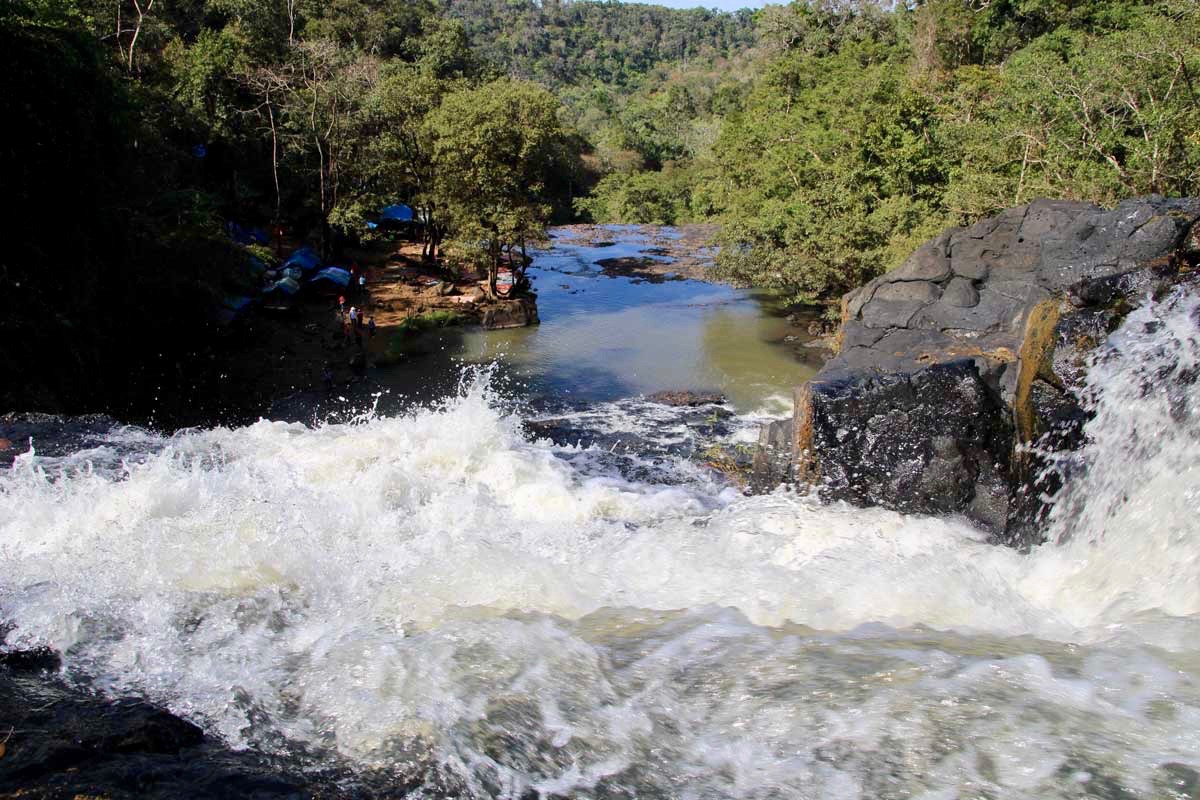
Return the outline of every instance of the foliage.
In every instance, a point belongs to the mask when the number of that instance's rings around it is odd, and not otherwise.
[[[701,180],[695,173],[697,168],[693,166],[669,164],[660,171],[640,171],[632,174],[612,173],[600,180],[589,196],[576,201],[576,208],[582,216],[592,220],[645,224],[672,225],[705,219],[711,212],[711,207],[704,202],[705,197],[700,191]]]
[[[524,254],[525,242],[544,238],[544,227],[550,218],[556,181],[572,171],[570,140],[558,117],[558,101],[546,90],[529,82],[501,79],[473,88],[462,89],[447,95],[427,120],[426,131],[432,145],[434,207],[443,211],[461,247],[486,250],[490,283],[493,293],[502,254],[518,246]]]
[[[742,111],[726,115],[716,149],[715,170],[703,173],[716,217],[724,222],[718,267],[730,279],[778,288],[796,302],[833,304],[840,294],[902,261],[915,245],[948,224],[960,224],[1040,196],[1082,199],[1105,204],[1145,193],[1188,194],[1200,189],[1200,113],[1193,76],[1200,75],[1200,13],[1195,5],[1117,0],[1078,4],[1060,0],[931,0],[915,9],[886,12],[869,3],[830,3],[813,0],[764,13],[760,21],[769,52]]]
[[[481,57],[497,73],[541,82],[551,88],[597,84],[629,86],[660,65],[673,62],[710,61],[753,45],[753,14],[747,10],[729,14],[703,9],[678,10],[648,4],[585,0],[574,2],[539,2],[535,0],[445,0],[448,15],[461,21]]]

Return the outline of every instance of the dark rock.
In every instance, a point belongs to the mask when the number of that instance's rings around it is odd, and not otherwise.
[[[955,276],[948,284],[942,295],[942,301],[949,305],[964,308],[971,308],[979,304],[980,294],[975,288],[971,279]]]
[[[826,497],[922,513],[962,513],[1014,544],[1036,542],[1042,497],[1056,491],[1055,478],[1036,478],[1044,471],[1032,443],[1059,449],[1077,446],[1085,419],[1075,394],[1083,384],[1090,351],[1103,342],[1130,309],[1173,284],[1189,279],[1200,256],[1200,200],[1150,197],[1127,201],[1109,211],[1088,203],[1043,200],[1009,210],[964,229],[950,229],[921,247],[898,268],[846,296],[838,352],[814,379],[797,391],[792,434],[792,471],[795,479],[814,483]]]
[[[862,321],[867,327],[878,328],[905,327],[917,311],[938,300],[942,290],[935,284],[924,280],[887,283],[879,285],[872,294],[870,301],[862,309]]]
[[[304,780],[292,776],[266,758],[247,752],[236,752],[204,734],[195,725],[140,700],[114,700],[70,686],[54,674],[19,672],[0,666],[0,708],[4,709],[3,728],[0,732],[0,795],[45,798],[92,796],[123,798],[231,797],[302,798],[315,795]]]
[[[757,446],[754,453],[749,482],[751,491],[758,493],[771,491],[791,478],[792,445],[792,419],[785,419],[772,422],[762,427]]]
[[[825,495],[909,512],[968,513],[976,494],[1007,498],[1007,470],[994,467],[1010,446],[1012,430],[1001,411],[1001,404],[968,358],[872,376],[849,372],[814,379],[797,391],[793,436],[794,468],[798,479],[817,484]],[[995,516],[994,509],[980,509],[981,516]]]
[[[723,404],[727,399],[719,393],[696,392],[688,390],[668,390],[651,394],[645,398],[649,401],[663,405],[679,407],[693,407],[705,405],[716,405]]]
[[[0,667],[6,667],[14,671],[56,671],[61,668],[61,656],[55,651],[45,647],[35,648],[36,649],[0,652]]]

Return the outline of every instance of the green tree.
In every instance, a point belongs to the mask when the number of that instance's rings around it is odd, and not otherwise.
[[[526,242],[542,238],[554,205],[554,185],[559,175],[572,169],[570,139],[558,116],[560,104],[548,91],[534,84],[503,78],[474,88],[462,89],[447,95],[428,121],[435,170],[433,191],[438,207],[444,209],[449,228],[460,246],[485,253],[490,292],[495,293],[497,276],[503,257],[515,264],[515,249],[524,254]],[[523,260],[517,265],[518,281],[524,270]]]

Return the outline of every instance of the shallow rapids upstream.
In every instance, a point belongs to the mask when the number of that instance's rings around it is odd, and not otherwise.
[[[237,430],[186,431],[167,438],[121,426],[93,433],[74,450],[26,453],[0,474],[0,618],[14,625],[7,646],[50,645],[63,653],[66,675],[112,694],[147,696],[237,746],[277,753],[309,766],[336,760],[416,788],[414,796],[668,798],[1192,798],[1200,788],[1200,549],[1200,325],[1197,299],[1182,296],[1135,312],[1092,370],[1090,445],[1062,466],[1074,475],[1050,522],[1050,543],[1027,555],[993,545],[963,522],[823,504],[791,491],[747,498],[684,458],[612,453],[613,448],[532,440],[482,378],[434,408],[314,427],[265,421]],[[618,405],[589,409],[590,424],[619,424]]]

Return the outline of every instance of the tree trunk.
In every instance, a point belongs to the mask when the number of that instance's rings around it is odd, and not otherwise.
[[[489,243],[488,284],[489,295],[494,299],[499,297],[497,285],[500,261],[500,247],[494,231],[493,237]]]
[[[270,91],[268,87],[266,98],[271,131],[272,143],[272,170],[275,193],[275,209],[274,220],[277,225],[279,223],[281,212],[281,194],[278,171],[278,142],[277,131],[273,114],[273,110],[270,103]]]
[[[136,42],[140,33],[145,14],[151,10],[154,4],[155,0],[151,0],[143,10],[138,0],[133,0],[133,4],[137,14],[137,21],[133,30],[133,35],[129,45],[127,66],[129,74],[133,74],[134,64],[134,54]]]

